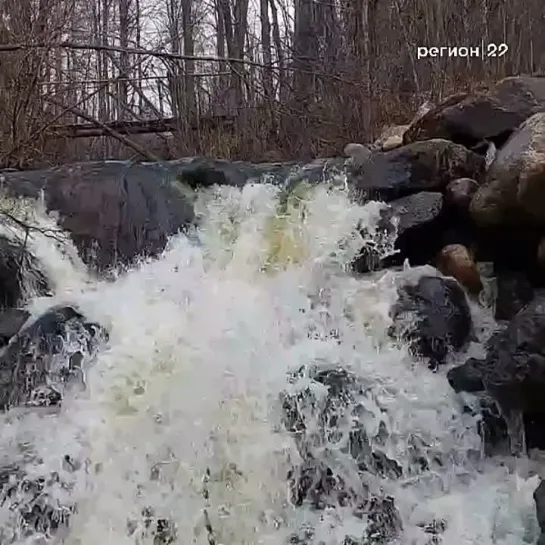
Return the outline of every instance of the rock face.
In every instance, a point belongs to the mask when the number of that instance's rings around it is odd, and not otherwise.
[[[460,244],[447,245],[440,253],[437,262],[437,266],[442,275],[454,277],[471,295],[478,295],[483,288],[482,280],[476,265],[467,248]]]
[[[422,140],[442,138],[464,145],[470,148],[487,140],[499,145],[524,121],[532,115],[545,109],[545,81],[541,78],[519,76],[502,79],[488,94],[460,94],[449,97],[413,124],[404,134],[404,143],[407,144]]]
[[[444,363],[448,354],[462,349],[470,339],[472,334],[472,320],[470,310],[463,290],[455,280],[438,276],[422,276],[416,284],[406,284],[398,288],[398,300],[391,310],[392,324],[388,334],[408,342],[411,350],[414,355],[428,359],[430,367],[434,369],[438,365]]]
[[[356,198],[363,202],[369,199],[389,201],[423,191],[443,191],[449,183],[456,178],[467,177],[479,180],[484,176],[485,159],[464,147],[445,140],[436,139],[412,144],[387,152],[373,154],[350,181]]]
[[[472,216],[479,225],[488,226],[528,221],[535,221],[545,225],[545,113],[538,113],[526,120],[499,151],[489,170],[486,183],[480,188],[472,199],[471,208]]]
[[[107,333],[102,326],[87,321],[80,312],[71,307],[58,307],[48,311],[18,333],[0,357],[0,410],[6,410],[13,406],[24,404],[29,406],[56,405],[60,403],[64,386],[70,380],[81,378],[81,369],[83,361],[92,358],[101,342],[107,339]]]
[[[0,309],[9,309],[17,306],[29,292],[40,295],[46,294],[48,290],[48,283],[37,262],[22,242],[7,239],[5,236],[0,235]]]

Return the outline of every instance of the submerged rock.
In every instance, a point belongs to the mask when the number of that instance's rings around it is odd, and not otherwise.
[[[74,510],[74,505],[61,506],[59,500],[53,496],[52,490],[66,486],[57,472],[52,472],[47,478],[41,477],[32,477],[26,474],[24,470],[16,465],[0,466],[0,506],[16,509],[20,518],[18,522],[19,528],[0,527],[0,543],[8,545],[20,542],[21,534],[26,535],[35,533],[50,536],[58,533],[61,528],[66,529]]]
[[[361,202],[369,200],[380,200],[389,201],[423,191],[443,191],[452,179],[468,177],[478,181],[484,176],[485,159],[463,147],[446,140],[435,139],[408,145],[386,152],[373,154],[348,180],[354,192],[354,197]]]
[[[543,78],[523,76],[505,78],[496,84],[489,93],[473,94],[462,93],[449,97],[411,125],[404,135],[404,144],[436,138],[444,138],[471,148],[487,140],[499,145],[526,119],[535,113],[545,109],[545,82]]]
[[[398,299],[391,309],[392,325],[389,330],[389,334],[409,343],[410,349],[414,355],[428,359],[430,367],[434,368],[439,364],[444,363],[448,354],[460,350],[465,347],[472,335],[472,320],[470,310],[463,290],[456,280],[439,276],[422,276],[416,284],[403,284],[398,290]]]
[[[291,502],[297,506],[307,505],[314,510],[322,510],[328,507],[343,507],[351,510],[354,516],[367,521],[364,534],[359,536],[346,536],[345,543],[383,543],[398,536],[402,530],[400,516],[391,497],[372,494],[365,482],[364,475],[368,473],[385,478],[398,479],[403,473],[402,468],[380,449],[380,437],[370,438],[362,422],[366,410],[362,400],[367,389],[359,378],[343,368],[302,368],[289,379],[294,387],[282,394],[283,423],[287,431],[293,434],[302,462],[293,468],[289,475]],[[307,529],[291,537],[290,543],[308,543],[312,536],[312,529]],[[300,388],[295,387],[300,379],[304,385]]]
[[[93,358],[99,346],[108,336],[106,330],[98,324],[90,322],[78,311],[71,307],[58,307],[50,309],[16,335],[0,357],[0,409],[4,410],[23,404],[30,406],[57,405],[61,400],[63,387],[66,383],[81,376],[83,363]]]

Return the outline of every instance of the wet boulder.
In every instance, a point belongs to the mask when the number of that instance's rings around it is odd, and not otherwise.
[[[533,300],[510,321],[506,328],[498,331],[489,339],[485,357],[481,359],[471,358],[463,364],[448,371],[447,378],[454,391],[479,392],[487,392],[496,400],[507,418],[517,414],[521,415],[526,435],[527,447],[545,448],[545,438],[541,430],[545,427],[545,404],[543,393],[545,386],[545,293],[541,290],[536,293]]]
[[[0,467],[0,505],[16,516],[18,520],[11,520],[9,524],[4,524],[0,530],[0,542],[6,545],[20,543],[21,535],[27,535],[31,532],[43,535],[54,535],[62,529],[66,529],[74,510],[73,504],[63,505],[55,495],[54,489],[66,488],[67,484],[57,472],[53,472],[46,477],[37,477],[29,475],[25,472],[23,460],[21,464],[8,464]]]
[[[11,338],[15,336],[19,331],[31,315],[27,311],[20,309],[9,309],[0,312],[0,348],[8,344]]]
[[[420,277],[416,283],[404,283],[398,289],[398,299],[391,310],[392,325],[389,330],[389,334],[408,343],[411,351],[415,356],[427,359],[431,368],[444,363],[448,354],[463,349],[472,336],[472,318],[464,291],[455,279],[429,275]]]
[[[477,146],[486,141],[491,141],[498,145],[502,145],[510,134],[524,121],[535,113],[545,110],[545,79],[536,77],[518,76],[505,78],[499,82],[487,93],[470,94],[464,93],[450,96],[410,126],[404,134],[404,144],[438,138],[443,138],[470,148]]]
[[[436,139],[428,141],[417,142],[386,152],[375,152],[361,167],[350,174],[348,182],[356,199],[360,202],[365,202],[370,199],[389,201],[423,191],[442,192],[451,180],[458,178],[467,177],[480,181],[484,174],[485,162],[484,158],[470,151],[464,147],[445,140]]]
[[[477,295],[483,290],[483,284],[475,262],[468,249],[459,243],[445,246],[441,251],[437,260],[437,268],[443,275],[454,277],[471,295]]]
[[[536,510],[537,521],[540,529],[541,530],[541,534],[538,540],[537,545],[545,545],[545,480],[542,479],[533,494]]]
[[[545,113],[537,113],[525,121],[498,152],[487,174],[486,183],[480,187],[472,199],[470,210],[475,221],[481,226],[495,226],[505,224],[537,222],[541,226],[545,225]]]
[[[486,390],[506,409],[545,415],[545,400],[543,396],[545,385],[545,293],[541,290],[531,303],[522,309],[510,322],[506,328],[495,333],[489,341],[486,356],[483,360],[472,358],[462,365],[451,369],[447,376],[452,387],[457,391],[479,391]]]
[[[447,186],[444,193],[446,205],[462,213],[467,213],[473,196],[479,188],[479,184],[474,180],[470,178],[460,178],[450,182]]]
[[[356,272],[362,273],[398,265],[408,259],[411,265],[421,265],[426,263],[434,257],[442,246],[442,239],[444,227],[444,219],[442,215],[443,205],[443,197],[441,193],[433,192],[422,192],[398,199],[389,203],[388,207],[380,211],[380,218],[375,236],[368,236],[367,232],[363,229],[362,236],[366,241],[358,257],[354,260],[353,267]],[[382,255],[382,249],[388,246],[387,241],[395,237],[393,249],[396,253],[386,256]]]
[[[73,384],[82,380],[83,367],[94,358],[98,349],[108,336],[107,331],[100,325],[89,321],[75,308],[65,306],[50,309],[17,333],[0,357],[0,410],[6,410],[17,405],[38,406],[59,405],[64,388],[69,382]]]
[[[192,205],[176,186],[175,174],[162,165],[133,164],[119,161],[83,163],[63,166],[50,170],[8,173],[3,175],[5,188],[16,196],[31,196],[37,198],[43,190],[48,211],[58,212],[60,226],[69,232],[80,253],[83,260],[101,270],[121,264],[132,264],[139,256],[151,256],[160,253],[165,247],[168,237],[189,226],[194,218]]]
[[[494,303],[495,319],[499,321],[510,320],[532,300],[534,293],[534,289],[530,281],[525,273],[521,271],[496,271],[496,294]]]
[[[471,413],[480,417],[478,423],[478,432],[482,440],[484,454],[487,456],[500,455],[509,455],[509,432],[507,424],[498,404],[492,397],[485,393],[476,395],[476,405]]]
[[[23,242],[16,239],[11,240],[4,236],[0,235],[0,309],[12,309],[22,302],[27,295],[45,295],[48,291],[48,282],[37,261]]]

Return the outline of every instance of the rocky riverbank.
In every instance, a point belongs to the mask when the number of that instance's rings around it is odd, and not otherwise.
[[[398,286],[398,300],[392,307],[388,335],[409,345],[412,355],[432,372],[442,373],[455,392],[464,392],[479,396],[482,420],[482,437],[488,457],[507,450],[522,456],[531,448],[545,449],[545,404],[541,395],[545,384],[545,135],[545,78],[515,77],[501,81],[486,95],[459,94],[436,106],[426,105],[409,125],[388,129],[373,145],[351,144],[344,149],[347,156],[308,162],[253,164],[198,157],[160,164],[135,164],[116,161],[70,165],[42,171],[0,171],[0,184],[7,198],[42,199],[48,212],[58,213],[58,225],[68,232],[86,264],[100,275],[119,265],[131,266],[140,258],[160,255],[172,234],[189,230],[200,221],[193,207],[194,190],[219,185],[241,187],[254,181],[285,185],[287,192],[303,183],[345,184],[353,200],[362,204],[375,199],[386,203],[378,228],[386,236],[397,235],[394,255],[383,256],[375,241],[363,243],[360,254],[352,263],[353,274],[362,275],[403,264],[434,266],[434,273]],[[53,308],[31,321],[23,306],[31,295],[47,296],[51,289],[49,279],[22,239],[0,233],[0,340],[6,347],[0,357],[0,405],[3,410],[16,406],[57,406],[63,394],[49,384],[74,383],[84,358],[92,360],[109,339],[105,326],[89,322],[78,309],[67,306]],[[309,459],[304,420],[288,394],[283,399],[286,429],[297,436],[302,462],[290,478],[293,502],[297,505],[309,500],[317,510],[329,502],[343,505],[351,498],[373,523],[361,543],[385,542],[402,531],[393,500],[388,497],[365,498],[349,483],[335,481],[329,468]],[[477,303],[487,281],[480,274],[482,262],[491,264],[496,286],[494,306],[499,328],[487,342],[484,358],[474,358],[447,370],[449,355],[462,352],[474,336],[469,300]],[[355,431],[348,453],[358,461],[361,472],[399,477],[401,469],[383,452],[370,448],[364,430]],[[362,386],[347,372],[309,370],[310,380],[329,387],[328,397],[333,405]],[[67,364],[52,378],[53,361],[62,351]],[[543,485],[536,492],[536,502],[542,511]],[[66,354],[67,338],[78,338]],[[426,531],[436,537],[442,531],[439,526]],[[330,406],[324,408],[324,419],[331,419]]]

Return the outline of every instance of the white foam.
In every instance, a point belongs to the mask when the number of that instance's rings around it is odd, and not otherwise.
[[[362,523],[345,510],[330,512],[321,520],[308,509],[289,506],[286,473],[297,455],[293,440],[278,427],[278,394],[287,387],[286,372],[319,360],[351,369],[371,383],[373,396],[367,400],[369,432],[384,418],[390,432],[385,452],[407,469],[407,444],[416,436],[444,456],[445,466],[416,479],[378,480],[372,484],[393,495],[404,522],[404,543],[426,543],[419,525],[439,518],[447,521],[443,544],[515,545],[535,539],[535,515],[531,496],[536,480],[522,481],[494,461],[470,465],[467,452],[480,450],[475,420],[466,413],[443,377],[412,361],[403,347],[394,346],[385,336],[388,309],[395,296],[395,276],[392,272],[358,281],[342,270],[362,244],[354,227],[359,221],[372,227],[380,207],[373,203],[362,208],[350,204],[342,191],[319,189],[310,197],[303,215],[293,212],[284,229],[299,240],[298,262],[272,270],[265,267],[269,253],[268,222],[275,212],[277,189],[271,186],[248,186],[243,189],[220,188],[201,196],[198,205],[203,216],[196,246],[183,237],[175,238],[161,259],[149,262],[109,283],[89,279],[56,246],[43,238],[33,241],[35,251],[55,280],[56,297],[34,302],[36,312],[56,302],[73,302],[112,331],[109,344],[86,374],[86,392],[65,400],[60,414],[41,413],[1,417],[0,454],[7,459],[16,455],[22,438],[30,444],[43,463],[31,462],[26,471],[37,476],[57,471],[70,488],[52,487],[60,505],[78,504],[68,535],[52,541],[69,545],[152,545],[153,538],[144,527],[141,511],[153,505],[156,515],[175,521],[179,545],[209,543],[205,522],[208,515],[218,545],[279,545],[306,520],[316,528],[316,544],[341,545],[346,534],[359,534]],[[0,525],[9,539],[20,545],[37,542],[20,534],[20,521],[6,503],[0,510]],[[65,453],[82,464],[73,472],[62,463]],[[129,520],[137,527],[131,538],[126,534]],[[209,483],[202,484],[209,469]],[[331,331],[343,340],[337,343]]]

